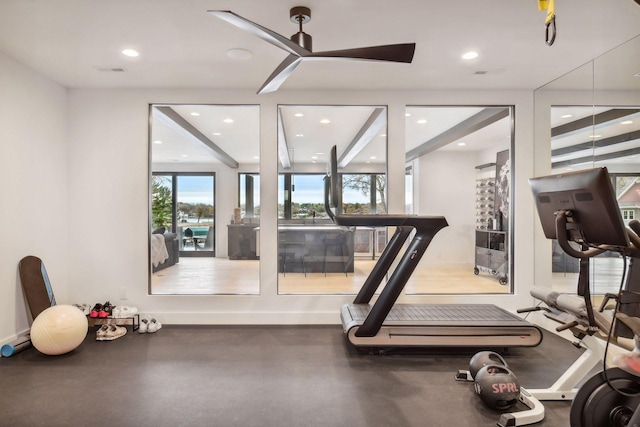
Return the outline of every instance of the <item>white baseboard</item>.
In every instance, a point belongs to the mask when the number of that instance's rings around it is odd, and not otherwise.
[[[168,325],[172,324],[177,325],[282,325],[341,324],[339,313],[332,311],[330,312],[299,313],[285,312],[205,312],[207,313],[162,312],[148,313],[156,318],[160,322]],[[141,311],[141,315],[148,314]]]
[[[4,345],[12,342],[20,337],[27,335],[30,331],[30,329],[25,329],[25,330],[17,332],[17,334],[7,337],[3,338],[0,342],[0,347]]]

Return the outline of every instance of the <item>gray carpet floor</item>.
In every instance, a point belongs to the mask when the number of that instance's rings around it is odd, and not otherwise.
[[[0,358],[0,426],[324,426],[453,426],[464,427],[495,426],[501,414],[484,406],[473,390],[473,384],[454,381],[457,369],[466,369],[474,350],[431,350],[420,353],[389,354],[384,356],[363,354],[352,349],[345,341],[340,326],[166,326],[155,334],[140,334],[130,331],[122,338],[109,342],[95,342],[95,332],[91,331],[82,345],[71,353],[60,356],[45,356],[32,348],[9,358]],[[511,349],[504,357],[525,388],[547,388],[582,352],[552,333],[546,333],[542,344],[534,348]],[[570,402],[545,402],[546,416],[540,427],[569,426]]]

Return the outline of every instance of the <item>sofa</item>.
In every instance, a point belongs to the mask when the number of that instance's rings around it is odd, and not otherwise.
[[[152,264],[152,270],[154,273],[162,270],[175,264],[179,262],[179,241],[176,233],[166,233],[164,228],[153,230],[153,234],[159,234],[163,235],[164,239],[165,246],[167,251],[168,257],[164,262],[160,263],[156,266]]]

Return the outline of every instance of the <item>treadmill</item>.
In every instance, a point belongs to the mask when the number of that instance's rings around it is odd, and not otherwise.
[[[341,316],[344,332],[350,343],[357,347],[383,349],[405,347],[458,347],[483,348],[536,347],[542,340],[542,332],[540,328],[505,310],[490,304],[396,304],[396,301],[436,233],[449,224],[443,216],[383,215],[353,215],[333,214],[332,207],[338,206],[338,182],[336,146],[332,146],[330,157],[329,172],[325,180],[325,209],[336,225],[347,227],[365,226],[372,227],[397,227],[395,232],[353,302],[342,307]],[[415,232],[388,281],[377,299],[370,303],[377,289],[399,255],[405,243],[414,230]]]

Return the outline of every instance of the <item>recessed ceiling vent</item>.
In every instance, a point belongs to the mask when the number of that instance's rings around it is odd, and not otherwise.
[[[100,72],[113,72],[117,73],[122,72],[126,72],[126,69],[122,67],[112,66],[97,66],[93,68]]]
[[[486,70],[479,70],[472,73],[475,75],[484,75],[488,73],[488,71]]]

